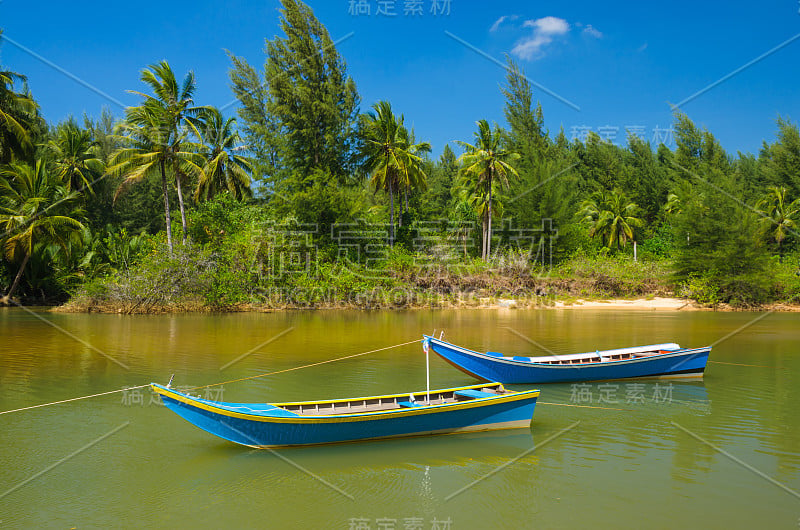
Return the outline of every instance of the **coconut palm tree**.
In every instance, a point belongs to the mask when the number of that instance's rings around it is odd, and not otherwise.
[[[11,262],[21,263],[11,286],[4,296],[0,297],[0,303],[7,304],[17,289],[27,265],[39,245],[55,245],[63,249],[67,246],[70,238],[79,236],[84,227],[78,219],[83,213],[75,206],[77,196],[76,192],[69,192],[61,181],[47,172],[45,164],[42,160],[36,160],[33,165],[16,162],[6,166],[0,172],[0,225],[3,255]]]
[[[403,191],[404,199],[404,208],[403,213],[409,212],[409,194],[416,190],[423,191],[427,189],[427,176],[420,163],[420,170],[408,172],[402,175],[400,181],[400,187]],[[427,142],[416,143],[414,131],[412,130],[409,134],[409,151],[414,155],[422,159],[432,151],[432,146]],[[399,220],[402,227],[402,215]]]
[[[426,179],[420,155],[431,148],[427,142],[412,143],[409,133],[404,124],[404,117],[394,115],[389,102],[381,101],[373,105],[373,111],[362,116],[362,153],[364,169],[371,175],[371,180],[376,189],[383,189],[389,193],[390,201],[390,246],[395,240],[394,222],[394,198],[396,193],[410,186],[420,186]]]
[[[124,146],[112,155],[107,172],[113,176],[120,176],[124,179],[116,191],[115,200],[130,186],[152,176],[160,176],[164,201],[167,242],[171,253],[173,248],[167,175],[175,175],[178,170],[185,174],[200,174],[202,161],[197,153],[189,151],[176,151],[175,148],[183,143],[187,134],[183,129],[180,135],[174,135],[172,130],[164,126],[162,114],[158,108],[142,107],[125,109],[130,118],[132,114],[134,119],[129,119],[119,126],[115,139]],[[186,232],[184,228],[184,241]]]
[[[251,195],[250,185],[253,168],[248,158],[239,154],[244,148],[239,144],[241,140],[238,133],[235,129],[236,119],[231,117],[226,120],[217,108],[208,107],[195,118],[187,118],[199,134],[200,144],[196,147],[204,160],[194,195],[196,201],[211,199],[216,194],[226,190],[239,200]]]
[[[634,240],[634,228],[643,226],[642,220],[636,216],[639,210],[638,206],[627,198],[622,191],[616,189],[612,191],[601,190],[594,193],[591,197],[582,203],[580,213],[586,223],[590,225],[590,237],[599,236],[605,247],[611,249],[613,245],[618,249],[624,248],[628,240]]]
[[[475,224],[476,218],[476,210],[472,202],[466,197],[463,194],[454,201],[450,210],[450,220],[455,223],[456,228],[452,236],[461,242],[465,261],[468,257],[468,242],[470,234]]]
[[[187,223],[182,189],[184,180],[198,173],[186,173],[186,167],[182,167],[182,157],[177,154],[185,151],[181,144],[186,141],[188,135],[184,130],[184,126],[190,125],[187,118],[195,115],[206,107],[193,106],[193,98],[196,87],[194,73],[190,70],[179,85],[171,67],[166,60],[148,67],[142,71],[140,79],[152,89],[154,95],[133,91],[129,91],[144,98],[144,102],[138,107],[126,109],[126,120],[132,124],[151,127],[154,120],[163,131],[157,135],[172,154],[165,163],[171,167],[176,186],[183,231],[183,243],[185,244],[187,236]]]
[[[670,192],[667,196],[667,200],[663,207],[664,212],[671,215],[676,214],[682,213],[682,206],[680,197],[676,193]]]
[[[783,187],[777,187],[773,186],[768,188],[767,194],[758,202],[756,207],[763,216],[761,220],[764,229],[777,244],[778,248],[778,253],[780,254],[781,245],[789,233],[795,233],[796,227],[796,222],[800,217],[800,198],[789,203],[787,197],[787,189]]]
[[[47,145],[53,153],[55,170],[54,175],[64,183],[68,191],[86,192],[93,194],[92,184],[97,179],[101,177],[105,169],[104,163],[97,156],[98,143],[93,140],[90,131],[80,128],[74,121],[70,120],[58,127],[53,138]]]
[[[34,149],[30,131],[37,114],[38,106],[29,95],[14,91],[15,82],[25,82],[25,76],[8,70],[0,70],[0,163],[8,163],[15,159],[28,159],[32,154]]]
[[[470,185],[473,197],[485,196],[485,206],[482,210],[481,215],[483,232],[482,243],[482,259],[489,259],[491,250],[492,214],[492,206],[494,186],[496,181],[507,187],[509,175],[518,176],[517,170],[510,164],[520,158],[520,154],[502,149],[500,129],[497,125],[492,129],[486,120],[477,121],[478,131],[474,133],[475,137],[475,145],[464,142],[457,141],[465,150],[458,160],[462,168],[462,178]]]

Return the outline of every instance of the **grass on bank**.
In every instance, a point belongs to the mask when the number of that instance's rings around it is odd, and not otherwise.
[[[390,248],[369,224],[346,226],[353,240],[346,244],[318,231],[310,236],[294,218],[277,223],[265,218],[262,210],[221,199],[209,202],[190,214],[188,244],[176,246],[170,255],[163,234],[109,239],[102,252],[123,258],[105,259],[113,264],[90,273],[78,284],[64,310],[139,313],[174,311],[222,311],[300,308],[376,308],[480,306],[502,299],[520,300],[520,305],[552,305],[556,300],[566,301],[673,296],[688,298],[711,307],[726,305],[742,308],[800,299],[800,278],[797,274],[800,251],[767,260],[759,273],[733,277],[711,270],[679,279],[675,273],[674,250],[667,234],[659,233],[639,245],[638,260],[634,261],[631,248],[612,253],[595,246],[589,238],[577,242],[578,251],[552,258],[503,247],[487,261],[472,257],[462,236],[444,231],[424,233],[425,252],[409,251],[415,244],[410,230],[399,231],[401,239]],[[181,223],[173,222],[173,231],[179,238]]]
[[[163,245],[153,245],[131,268],[92,280],[79,289],[64,310],[133,313],[147,313],[177,311],[218,311],[320,308],[381,308],[477,306],[503,299],[517,299],[521,305],[551,305],[558,300],[573,304],[577,299],[592,300],[615,298],[652,298],[656,296],[682,296],[712,306],[721,304],[721,293],[705,278],[694,278],[678,285],[672,284],[672,261],[662,258],[635,261],[627,255],[610,256],[578,254],[550,268],[532,267],[523,255],[510,253],[487,262],[477,259],[449,263],[431,255],[410,253],[401,248],[386,249],[382,259],[369,265],[344,259],[328,261],[312,260],[301,253],[274,255],[242,246],[235,252],[215,250],[199,245],[178,246],[171,258]],[[787,300],[800,292],[800,281],[787,261],[774,261],[771,265],[777,299]]]

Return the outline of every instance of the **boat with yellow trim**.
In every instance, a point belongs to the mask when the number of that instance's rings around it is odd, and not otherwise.
[[[516,391],[506,390],[500,382],[412,393],[333,400],[281,403],[229,403],[202,399],[153,382],[151,386],[168,408],[199,428],[229,441],[256,448],[334,443],[386,438],[529,427],[540,390]]]

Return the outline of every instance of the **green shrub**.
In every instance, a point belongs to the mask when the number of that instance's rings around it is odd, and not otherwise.
[[[691,298],[702,304],[713,306],[718,305],[722,300],[720,291],[720,287],[716,284],[715,279],[710,275],[692,275],[681,285],[680,294],[688,298]]]

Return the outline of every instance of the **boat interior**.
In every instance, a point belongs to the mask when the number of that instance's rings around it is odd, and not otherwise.
[[[380,411],[386,411],[432,405],[438,405],[454,403],[489,397],[493,397],[514,393],[503,388],[502,384],[487,384],[487,386],[431,391],[429,402],[426,392],[418,392],[407,395],[370,397],[357,399],[316,402],[305,402],[274,404],[275,406],[298,415],[307,416],[364,413]]]
[[[591,352],[567,355],[556,355],[536,357],[529,357],[515,356],[509,358],[515,361],[522,361],[540,364],[563,365],[589,364],[615,361],[628,360],[672,353],[680,350],[680,346],[676,344],[660,344],[658,345]],[[487,354],[497,356],[502,355],[492,352],[487,352]]]

